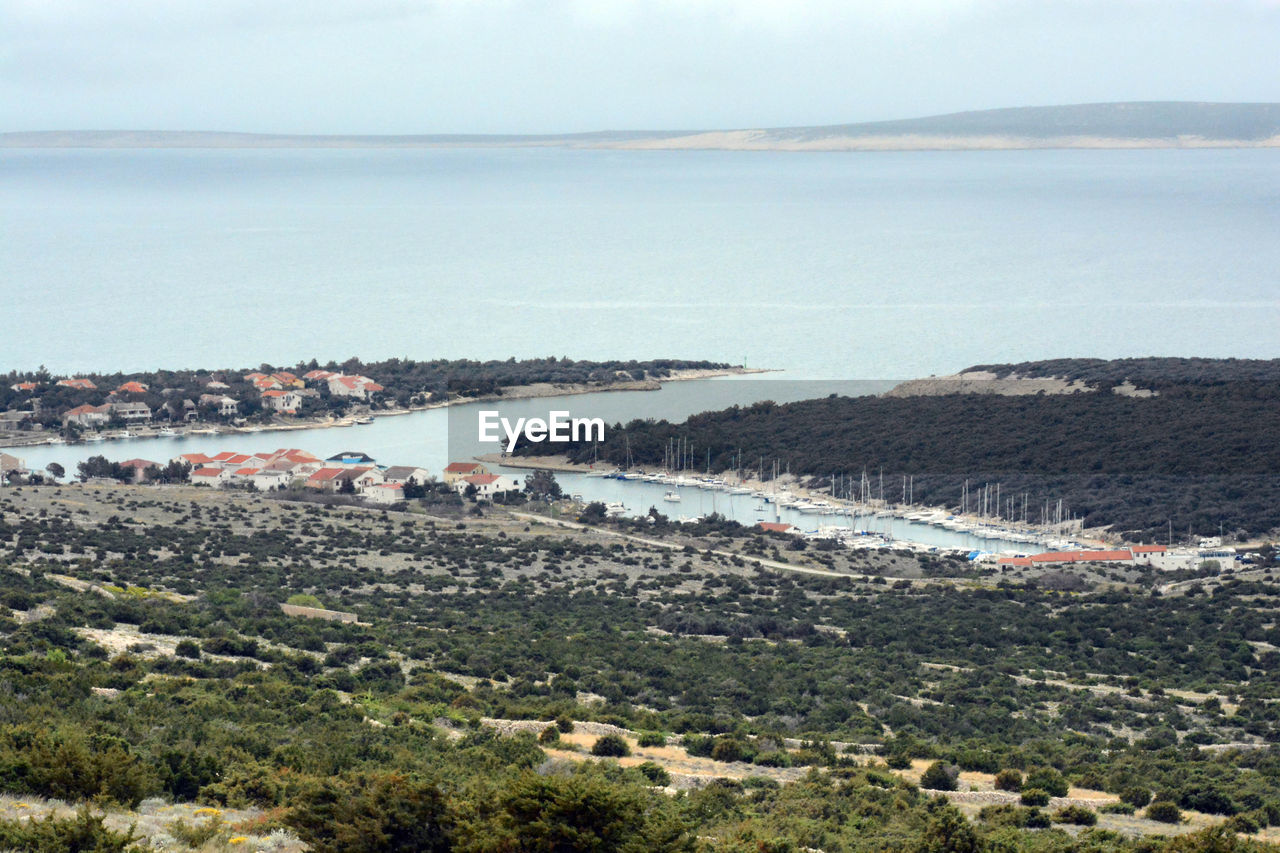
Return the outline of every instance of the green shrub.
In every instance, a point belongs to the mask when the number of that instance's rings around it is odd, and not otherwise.
[[[933,790],[956,791],[956,779],[958,775],[958,769],[947,765],[941,761],[935,761],[921,774],[920,787]]]
[[[1142,808],[1148,805],[1152,799],[1151,791],[1145,788],[1138,786],[1131,786],[1123,790],[1120,794],[1121,801],[1129,804],[1136,808]]]
[[[543,729],[538,738],[539,742],[545,745],[559,744],[561,738],[561,734],[559,729],[554,724]]]
[[[1047,806],[1050,800],[1050,796],[1048,792],[1038,788],[1024,788],[1021,793],[1020,800],[1023,805],[1030,806]]]
[[[1137,811],[1133,804],[1125,802],[1116,802],[1114,803],[1108,803],[1100,808],[1101,813],[1113,814],[1133,815]]]
[[[1243,834],[1250,835],[1257,833],[1263,825],[1255,815],[1244,813],[1233,816],[1225,823],[1232,831]]]
[[[195,642],[189,639],[184,639],[177,644],[175,650],[175,654],[180,657],[192,659],[199,659],[201,655],[201,650],[199,645]]]
[[[88,735],[74,727],[51,730],[33,724],[0,729],[0,789],[15,793],[27,793],[70,801],[107,797],[131,808],[159,787],[158,782],[146,766],[142,764],[123,740],[108,736]]]
[[[597,739],[591,748],[591,754],[600,757],[625,757],[631,754],[630,747],[624,738],[616,734],[606,734]]]
[[[286,821],[316,853],[344,853],[358,850],[367,853],[395,853],[408,850],[443,853],[449,850],[447,803],[439,789],[433,784],[398,774],[379,774],[348,779],[333,778],[302,794],[298,799],[299,804],[287,814]]]
[[[1182,818],[1180,809],[1175,803],[1168,801],[1155,801],[1146,807],[1145,815],[1148,819],[1160,822],[1174,824],[1181,822]]]
[[[666,740],[665,736],[658,732],[641,732],[638,737],[638,745],[641,747],[662,747],[666,745]]]
[[[74,818],[58,818],[50,814],[39,820],[19,821],[0,820],[0,849],[44,853],[127,853],[138,849],[133,843],[137,838],[131,829],[123,835],[105,827],[103,816],[92,815],[86,805],[79,810]]]
[[[1040,767],[1029,771],[1024,783],[1027,788],[1038,788],[1044,790],[1052,797],[1063,797],[1067,796],[1069,789],[1068,783],[1059,771],[1051,767]]]
[[[1093,810],[1081,805],[1068,805],[1058,810],[1052,817],[1054,822],[1085,826],[1095,826],[1098,819],[1097,815]]]
[[[733,762],[750,761],[755,755],[755,751],[747,744],[735,738],[718,738],[712,748],[710,757],[714,760],[725,762]]]
[[[653,785],[666,787],[671,781],[670,775],[666,769],[654,762],[646,761],[635,768],[646,777]]]
[[[1017,792],[1021,790],[1023,785],[1023,777],[1020,771],[1013,769],[1005,769],[997,773],[994,780],[994,784],[997,789],[1012,792]]]

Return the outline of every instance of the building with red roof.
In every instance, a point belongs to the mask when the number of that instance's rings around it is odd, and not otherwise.
[[[487,468],[479,463],[473,462],[451,462],[443,469],[443,479],[446,484],[452,486],[465,477],[480,474],[489,473]]]
[[[774,522],[759,522],[757,525],[760,529],[767,532],[782,533],[790,533],[797,532],[798,528],[788,523]]]

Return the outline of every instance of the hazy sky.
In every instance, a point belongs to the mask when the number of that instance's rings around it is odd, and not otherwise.
[[[168,129],[338,133],[539,132],[632,128],[656,129],[806,125],[905,117],[988,107],[1124,100],[1280,101],[1280,0],[0,0],[0,130],[75,129]]]

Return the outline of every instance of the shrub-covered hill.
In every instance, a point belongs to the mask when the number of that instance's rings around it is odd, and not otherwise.
[[[738,464],[769,474],[776,460],[779,470],[821,478],[838,475],[856,482],[864,471],[889,483],[886,498],[897,499],[902,477],[912,478],[915,502],[958,509],[966,479],[971,490],[1001,483],[1001,516],[1022,518],[1024,493],[1030,521],[1037,520],[1046,501],[1053,507],[1060,500],[1089,527],[1109,526],[1137,538],[1167,537],[1170,524],[1176,533],[1262,535],[1280,524],[1280,380],[1246,379],[1215,381],[1163,383],[1157,397],[1135,398],[1105,392],[1017,397],[963,394],[901,398],[835,397],[777,405],[769,402],[695,415],[681,424],[639,420],[608,432],[603,446],[571,446],[569,456],[587,462],[597,457],[617,465],[661,466],[673,446],[690,447],[696,469],[726,470]],[[1100,382],[1110,367],[1081,368],[1081,376]],[[1159,377],[1114,367],[1115,376],[1156,381]],[[516,451],[535,455],[539,448],[525,445]]]
[[[1235,382],[1266,383],[1280,382],[1280,359],[1233,359],[1150,357],[1107,360],[1103,359],[1069,358],[1013,363],[974,365],[962,373],[989,372],[1001,378],[1016,376],[1027,378],[1058,378],[1082,381],[1091,387],[1104,389],[1129,382],[1140,388],[1158,389],[1184,385],[1208,385],[1219,386]]]
[[[0,703],[0,794],[136,804],[150,797],[260,812],[251,824],[223,827],[203,850],[240,849],[230,839],[286,829],[319,850],[791,850],[1139,851],[1157,853],[1261,849],[1234,836],[1280,824],[1278,634],[1269,610],[1280,587],[1268,566],[1165,595],[1153,594],[1154,577],[1068,595],[1041,588],[760,572],[703,547],[680,550],[544,526],[494,508],[461,524],[423,515],[298,504],[201,489],[73,486],[0,490]],[[1197,826],[1231,825],[1178,843],[1117,833],[1154,833],[1165,825],[1060,800],[1046,808],[1017,803],[1024,780],[1032,803],[1085,786],[1121,811],[1155,798],[1166,818],[1192,812]],[[124,849],[118,838],[93,847],[45,846],[37,835],[103,834],[91,826],[44,826],[11,820],[0,797],[0,843],[17,850]],[[942,802],[915,784],[947,785],[1004,784],[1004,806],[987,811]],[[654,788],[689,757],[712,761],[728,779],[668,792]],[[278,606],[299,595],[359,617],[358,623],[297,618]],[[625,728],[625,743],[597,750],[580,736],[592,726]],[[530,723],[536,733],[501,735],[494,720]],[[1049,827],[1070,826],[1099,822],[1079,837]],[[200,838],[210,820],[176,832]]]

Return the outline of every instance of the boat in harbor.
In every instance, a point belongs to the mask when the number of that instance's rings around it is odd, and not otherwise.
[[[678,492],[674,491],[668,491],[663,495],[663,500],[669,502],[681,502],[682,499]]]
[[[179,435],[177,431],[170,428],[163,428],[158,430],[156,434],[161,437],[175,437]]]
[[[354,423],[358,425],[365,425],[373,423],[373,418],[369,416],[362,416],[354,419]]]

